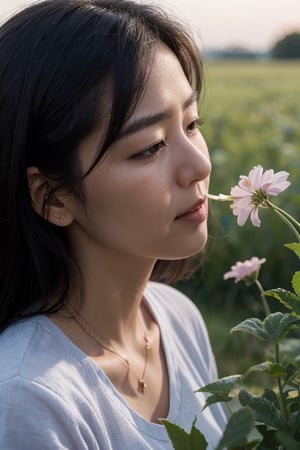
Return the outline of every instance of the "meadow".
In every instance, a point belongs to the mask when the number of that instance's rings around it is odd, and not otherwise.
[[[210,150],[213,166],[210,192],[217,194],[221,192],[227,194],[232,186],[236,184],[240,174],[246,175],[253,166],[260,164],[266,169],[272,168],[276,171],[285,170],[289,172],[292,186],[273,201],[299,219],[300,213],[300,62],[258,61],[207,61],[205,65],[206,80],[200,106],[200,115],[205,122],[201,129]],[[251,223],[239,228],[227,204],[212,203],[210,207],[209,244],[206,253],[204,266],[189,280],[179,283],[178,287],[187,293],[201,309],[207,323],[218,363],[220,375],[226,375],[239,372],[249,365],[249,360],[260,359],[260,349],[255,339],[245,338],[239,334],[229,335],[230,328],[249,316],[260,317],[263,313],[258,294],[254,287],[247,287],[241,282],[236,284],[231,280],[223,281],[223,274],[237,261],[251,258],[253,256],[266,257],[267,261],[262,268],[260,279],[265,289],[280,287],[290,289],[291,274],[297,267],[297,260],[288,250],[283,247],[284,243],[293,241],[293,237],[277,217],[268,210],[260,212],[262,223],[261,228],[254,228]],[[271,310],[278,310],[278,304],[271,303]]]

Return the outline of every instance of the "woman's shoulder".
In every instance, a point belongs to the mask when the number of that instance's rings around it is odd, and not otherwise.
[[[50,367],[56,364],[58,359],[67,358],[66,344],[63,338],[51,323],[47,317],[43,316],[37,316],[23,320],[11,325],[0,334],[0,358],[1,362],[0,383],[10,380],[15,377],[32,380],[42,378]]]
[[[29,349],[35,339],[37,328],[38,318],[29,318],[31,319],[22,320],[11,325],[4,330],[0,335],[0,357],[2,368],[0,375],[0,380],[3,381],[16,375],[19,374]]]
[[[92,417],[93,393],[89,392],[90,384],[82,382],[82,377],[78,376],[78,368],[76,359],[68,349],[68,343],[47,317],[42,315],[16,323],[7,328],[0,336],[0,397],[1,401],[0,414],[0,448],[6,449],[22,448],[26,449],[79,448],[94,448],[93,443],[94,438],[89,431],[86,420]]]

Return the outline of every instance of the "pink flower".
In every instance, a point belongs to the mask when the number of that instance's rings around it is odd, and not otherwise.
[[[235,278],[235,283],[243,280],[247,281],[249,285],[250,284],[257,280],[258,274],[262,264],[267,260],[264,258],[259,259],[258,257],[253,257],[249,260],[245,260],[244,262],[237,261],[235,265],[231,266],[231,270],[223,275],[225,280],[229,278]]]
[[[233,202],[232,206],[234,215],[237,216],[238,225],[243,226],[249,216],[253,225],[260,228],[261,222],[258,215],[258,208],[268,206],[268,196],[276,196],[290,186],[291,183],[287,180],[289,173],[285,171],[276,172],[275,174],[273,169],[267,170],[263,173],[263,167],[259,165],[256,166],[250,171],[248,176],[241,175],[240,178],[239,184],[233,187],[230,192]]]

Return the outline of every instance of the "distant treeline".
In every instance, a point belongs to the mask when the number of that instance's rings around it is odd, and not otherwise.
[[[284,36],[276,42],[275,42],[273,46],[269,51],[261,52],[255,52],[243,47],[233,47],[221,49],[213,50],[208,50],[204,52],[207,58],[212,59],[265,59],[269,58],[284,59],[300,59],[300,32],[294,32]]]
[[[208,50],[204,52],[206,57],[210,59],[261,59],[270,58],[271,56],[271,52],[253,52],[246,49],[240,48],[226,48],[224,49],[212,50]]]

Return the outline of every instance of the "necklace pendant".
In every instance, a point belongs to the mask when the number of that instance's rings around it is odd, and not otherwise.
[[[145,383],[144,378],[143,380],[142,378],[138,380],[138,392],[142,393],[143,395],[144,393],[144,389],[147,388],[147,384]]]

